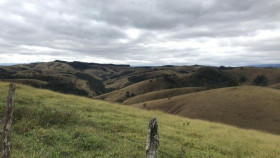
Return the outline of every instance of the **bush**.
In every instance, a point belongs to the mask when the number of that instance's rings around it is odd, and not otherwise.
[[[126,97],[129,98],[130,96],[130,94],[128,90],[126,93]]]
[[[242,76],[239,78],[239,82],[242,83],[246,82],[247,80],[248,79],[244,76]]]
[[[268,81],[268,78],[266,76],[262,75],[258,75],[254,81],[255,86],[256,85],[263,86],[267,85]]]
[[[145,109],[147,105],[147,103],[144,103],[143,106]]]

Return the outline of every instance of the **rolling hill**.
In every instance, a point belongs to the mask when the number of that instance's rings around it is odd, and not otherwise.
[[[96,97],[96,99],[100,99],[113,102],[122,102],[134,96],[140,95],[143,94],[150,92],[159,90],[171,88],[169,87],[173,85],[174,84],[167,82],[161,78],[156,78],[158,79],[152,79],[139,82],[123,88],[118,90],[113,91],[109,93],[104,94]],[[129,95],[126,94],[129,93]],[[132,96],[130,95],[133,94]]]
[[[266,77],[267,77],[268,81],[267,86],[272,85],[278,83],[280,83],[280,69],[278,68],[260,68],[246,67],[242,67],[244,68],[240,68],[226,71],[240,81],[241,77],[244,77],[244,81],[242,82],[240,82],[240,84],[245,85],[252,85],[257,76],[262,75]]]
[[[274,84],[270,86],[270,88],[279,89],[280,89],[280,83],[276,84]]]
[[[277,134],[280,134],[280,126],[278,126],[280,122],[280,91],[274,89],[255,86],[240,86],[238,87],[223,88],[182,95],[173,97],[169,100],[168,98],[150,101],[133,105],[134,106],[151,110],[160,110],[168,113],[195,119],[199,119],[216,122],[232,125],[247,129],[253,129],[260,130]]]
[[[40,88],[46,88],[65,93],[69,93],[73,94],[86,96],[90,96],[90,97],[105,93],[112,89],[106,89],[103,80],[109,79],[109,76],[120,71],[123,71],[127,69],[131,69],[129,65],[98,64],[94,63],[86,63],[74,61],[75,62],[56,61],[52,62],[47,62],[8,66],[0,66],[0,79],[5,80],[9,80],[15,82],[24,83]],[[38,81],[42,81],[47,84],[38,84]]]
[[[183,88],[177,88],[161,90],[151,92],[136,96],[126,100],[122,103],[127,104],[134,104],[148,101],[160,99],[165,98],[171,98],[171,97],[180,95],[185,94],[197,92],[202,91],[207,89],[203,87],[185,87]]]
[[[251,85],[274,86],[276,88],[280,81],[280,69],[276,68],[231,67],[213,67],[197,65],[189,66],[174,66],[170,65],[154,67],[132,67],[128,65],[101,64],[80,62],[76,61],[72,62],[60,61],[58,61],[15,65],[11,66],[0,66],[0,80],[5,81],[20,83],[39,88],[48,89],[64,93],[78,95],[115,102],[130,104],[179,95],[184,94],[181,90],[173,90],[176,88],[198,87],[210,89],[235,86],[240,85]],[[165,94],[160,92],[163,92],[159,90],[166,90]],[[173,89],[169,91],[168,89]]]
[[[158,117],[160,136],[159,157],[165,158],[176,157],[214,157],[252,157],[261,158],[276,157],[280,155],[280,136],[253,130],[246,130],[218,123],[214,123],[186,118],[167,114],[157,111],[148,111],[126,106],[91,99],[72,95],[67,95],[47,90],[43,90],[21,85],[17,85],[12,136],[12,157],[75,157],[145,157],[145,146],[148,122],[151,117]],[[4,113],[6,97],[7,97],[8,83],[0,82],[0,116],[2,117]],[[225,89],[221,91],[234,91],[234,89]],[[270,90],[264,90],[265,93]]]

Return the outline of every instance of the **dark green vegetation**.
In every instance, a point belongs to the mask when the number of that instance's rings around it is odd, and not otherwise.
[[[254,81],[255,86],[256,85],[260,85],[263,86],[267,85],[268,81],[267,77],[263,76],[264,75],[259,75],[259,77],[258,75]]]
[[[237,79],[235,79],[235,78],[224,71],[220,71],[214,68],[209,67],[205,67],[198,70],[198,72],[192,75],[190,79],[190,84],[193,86],[199,87],[197,86],[204,87],[215,88],[224,87],[237,86],[238,84]],[[226,68],[222,69],[223,70]]]
[[[245,130],[225,125],[184,118],[159,112],[148,111],[111,103],[70,95],[66,95],[46,90],[42,90],[17,84],[13,125],[12,140],[12,157],[16,158],[21,157],[35,158],[40,157],[68,157],[70,158],[83,157],[145,157],[145,149],[147,126],[151,117],[158,117],[160,137],[159,157],[163,158],[178,157],[188,157],[192,158],[203,157],[255,157],[257,158],[276,157],[280,155],[280,138],[279,136],[251,130]],[[0,116],[4,115],[8,87],[8,83],[0,82]]]

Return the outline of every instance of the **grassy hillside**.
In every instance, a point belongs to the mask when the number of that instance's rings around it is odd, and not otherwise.
[[[72,62],[59,61],[52,62],[47,62],[27,64],[22,65],[6,66],[0,66],[0,79],[8,80],[12,80],[15,82],[22,83],[42,88],[46,88],[61,92],[86,96],[95,96],[109,91],[112,89],[105,89],[105,84],[104,86],[103,80],[105,80],[115,73],[126,70],[127,69],[131,69],[129,65],[98,64],[94,63]],[[38,85],[38,80],[45,82],[45,84]]]
[[[245,79],[243,83],[242,81],[240,84],[247,85],[253,84],[253,83],[257,76],[262,75],[266,77],[267,77],[268,81],[267,85],[271,85],[273,84],[280,83],[280,68],[257,68],[249,67],[245,67],[243,68],[235,69],[227,71],[228,73],[232,75],[239,80],[240,80],[242,76],[246,78]]]
[[[165,67],[145,68],[141,68],[136,67],[129,70],[126,70],[115,73],[114,75],[110,76],[110,79],[106,80],[105,84],[107,88],[109,88],[120,89],[133,84],[146,80],[150,80],[156,78],[162,77],[164,75],[170,75],[175,74],[179,76],[185,75],[191,72],[191,70],[189,70],[193,67]]]
[[[274,68],[254,68],[246,67],[242,68],[226,67],[211,67],[195,65],[191,66],[173,66],[171,65],[155,67],[131,67],[127,65],[102,64],[81,62],[76,61],[72,62],[60,61],[54,61],[52,62],[48,62],[25,64],[9,66],[0,66],[0,80],[5,81],[10,81],[30,85],[34,87],[49,89],[63,93],[79,95],[95,98],[95,97],[109,101],[116,102],[122,102],[131,98],[136,95],[140,95],[151,92],[166,89],[188,87],[200,87],[217,88],[233,86],[237,85],[238,83],[242,85],[251,85],[256,83],[259,85],[270,86],[274,84],[280,83],[280,69]],[[254,80],[259,76],[257,82]],[[127,92],[129,92],[129,97],[127,97]]]
[[[160,99],[165,98],[169,98],[174,96],[178,96],[179,95],[192,93],[202,91],[207,89],[203,87],[185,87],[183,88],[178,88],[168,89],[156,91],[151,92],[140,95],[137,96],[129,99],[123,102],[125,104],[134,104],[148,101]]]
[[[14,117],[12,139],[12,157],[119,157],[144,157],[147,125],[150,118],[156,116],[159,122],[160,138],[159,157],[221,157],[257,157],[261,158],[270,157],[276,157],[280,155],[280,136],[270,134],[251,130],[245,130],[220,124],[184,118],[176,116],[165,114],[161,112],[151,112],[115,104],[69,95],[60,94],[52,91],[35,89],[27,86],[17,85],[16,96],[16,108],[14,113]],[[1,117],[4,113],[5,103],[8,84],[0,82],[0,99]]]
[[[239,86],[241,87],[233,88],[235,87],[217,89],[177,96],[175,97],[145,102],[146,109],[153,109],[160,110],[165,112],[182,116],[187,117],[200,119],[223,123],[241,127],[244,128],[261,130],[273,133],[280,134],[280,126],[278,126],[280,122],[280,91],[275,89],[253,86]],[[143,103],[133,105],[135,106],[143,108]]]
[[[147,80],[133,84],[131,85],[118,90],[112,91],[114,92],[107,93],[103,95],[96,97],[97,99],[101,99],[112,102],[122,102],[130,98],[130,97],[131,96],[127,97],[127,91],[131,95],[132,92],[135,96],[143,94],[150,92],[169,88],[170,84],[161,79],[150,79],[152,80]]]
[[[274,84],[270,86],[270,88],[279,89],[280,89],[280,83],[276,84]]]

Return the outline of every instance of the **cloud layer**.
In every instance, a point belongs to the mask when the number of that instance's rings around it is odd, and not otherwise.
[[[48,61],[58,59],[71,61],[76,60],[103,63],[118,63],[136,65],[162,65],[169,64],[188,65],[193,64],[216,65],[230,65],[234,66],[267,63],[280,63],[280,0],[265,1],[261,0],[244,0],[240,1],[232,0],[141,0],[102,0],[98,1],[84,0],[52,0],[48,1],[28,0],[24,1],[6,0],[0,0],[0,63],[24,63],[40,61]]]

